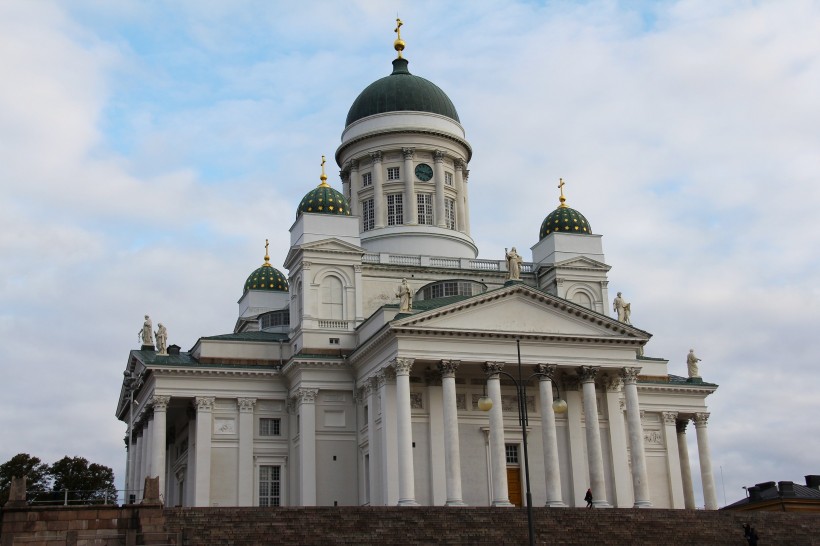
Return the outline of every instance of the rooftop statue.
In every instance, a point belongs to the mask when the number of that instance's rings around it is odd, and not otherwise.
[[[142,340],[141,341],[144,346],[154,346],[152,328],[152,322],[149,315],[145,315],[145,321],[141,329],[138,334],[138,341]]]

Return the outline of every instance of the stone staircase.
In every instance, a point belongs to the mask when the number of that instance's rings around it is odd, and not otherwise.
[[[166,532],[179,537],[183,545],[260,545],[264,544],[319,545],[522,545],[528,544],[526,510],[511,508],[467,507],[455,508],[433,507],[337,507],[283,508],[177,508],[164,510]],[[741,525],[747,522],[757,528],[761,545],[820,545],[820,514],[765,512],[725,512],[642,509],[622,509],[534,508],[535,544],[622,546],[627,545],[745,545]]]

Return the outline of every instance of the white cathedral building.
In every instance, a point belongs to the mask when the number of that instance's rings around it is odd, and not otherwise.
[[[166,345],[163,332],[155,349],[149,321],[141,349],[130,351],[115,416],[128,425],[126,486],[139,500],[146,477],[157,477],[165,505],[198,506],[433,505],[521,506],[525,495],[525,454],[528,464],[534,506],[582,506],[588,488],[597,507],[696,508],[686,425],[693,422],[705,508],[718,508],[708,443],[706,398],[718,387],[695,377],[670,376],[666,359],[643,356],[650,334],[629,324],[628,311],[612,318],[602,238],[580,212],[566,205],[562,186],[558,206],[545,216],[529,262],[523,262],[513,248],[505,260],[480,259],[470,232],[468,165],[473,154],[454,104],[438,86],[409,72],[399,35],[392,73],[366,87],[352,104],[335,158],[341,169],[342,193],[329,186],[322,167],[321,184],[303,197],[290,230],[290,248],[280,273],[266,258],[245,282],[234,332],[200,338],[187,353]],[[521,407],[515,379],[527,388]],[[528,418],[522,427],[518,414],[523,409]]]

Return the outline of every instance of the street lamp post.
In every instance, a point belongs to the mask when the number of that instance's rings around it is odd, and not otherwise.
[[[496,372],[509,378],[515,384],[518,401],[518,412],[522,433],[524,458],[525,488],[529,542],[530,546],[534,546],[535,541],[532,511],[532,499],[530,483],[527,433],[528,419],[528,413],[526,397],[526,386],[532,378],[545,375],[537,371],[524,380],[523,375],[520,351],[520,340],[516,338],[518,373],[517,379],[509,373],[502,371]],[[484,395],[478,402],[479,408],[484,411],[489,411],[492,407],[492,400]],[[553,410],[557,413],[564,413],[566,409],[566,404],[560,397],[553,402]]]

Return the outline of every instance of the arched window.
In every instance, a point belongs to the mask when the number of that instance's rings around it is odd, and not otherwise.
[[[343,286],[341,281],[338,277],[332,276],[326,276],[321,283],[321,310],[320,314],[321,318],[336,320],[341,320],[344,318],[343,313]]]
[[[572,296],[571,301],[577,304],[589,309],[593,309],[593,303],[591,298],[587,293],[580,291],[576,291]]]

